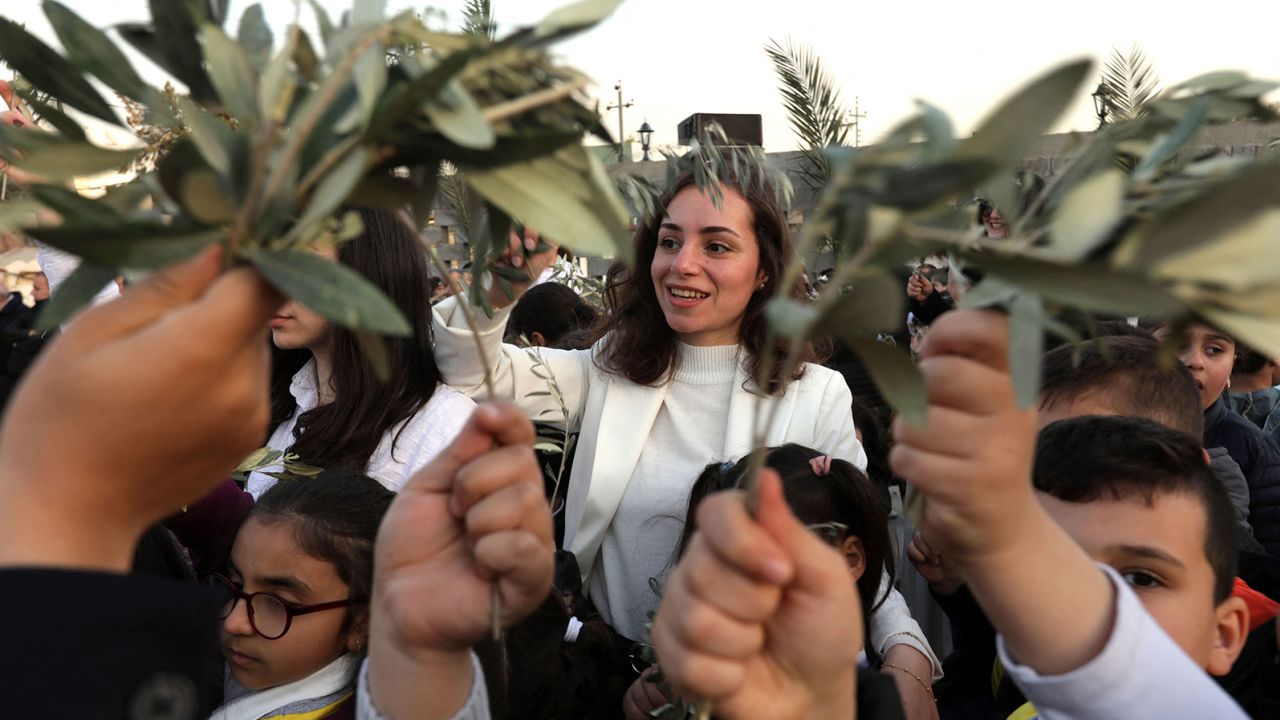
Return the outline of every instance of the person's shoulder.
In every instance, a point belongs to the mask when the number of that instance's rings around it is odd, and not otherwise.
[[[443,383],[438,383],[432,395],[419,414],[426,415],[437,413],[452,413],[458,411],[465,411],[468,415],[476,405],[474,400],[457,390]]]
[[[842,391],[849,392],[848,385],[843,375],[837,371],[819,364],[811,363],[803,363],[803,374],[800,379],[794,382],[804,391],[812,391],[826,393],[833,393]]]

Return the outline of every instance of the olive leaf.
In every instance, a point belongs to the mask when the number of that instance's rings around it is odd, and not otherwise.
[[[358,330],[397,336],[408,336],[413,332],[400,310],[364,277],[347,267],[309,252],[293,250],[263,250],[251,249],[245,251],[245,257],[276,289],[324,317],[346,327]]]
[[[264,70],[271,57],[273,39],[271,31],[266,21],[262,5],[258,3],[254,3],[247,8],[241,16],[237,32],[237,41],[254,68],[260,72]]]
[[[82,71],[43,42],[29,33],[21,26],[8,18],[0,17],[0,58],[38,89],[81,111],[115,125],[122,124],[108,104],[84,77]]]
[[[45,14],[67,54],[71,63],[92,74],[113,90],[129,98],[140,100],[145,98],[147,86],[140,78],[123,52],[100,30],[84,20],[60,3],[53,0],[44,0],[42,6]]]
[[[52,329],[71,318],[74,313],[86,305],[119,274],[115,271],[83,262],[58,286],[56,293],[52,293],[46,305],[37,318],[35,329],[42,332]]]
[[[865,337],[847,341],[850,347],[864,363],[877,389],[902,415],[910,424],[920,427],[924,425],[927,417],[928,399],[922,374],[909,355],[895,346]]]
[[[256,88],[257,84],[257,75],[249,58],[243,49],[220,28],[211,24],[205,24],[200,31],[203,42],[205,60],[209,78],[227,111],[243,123],[254,124],[259,116]]]
[[[54,227],[41,227],[29,228],[24,231],[35,239],[82,258],[92,264],[124,270],[152,270],[191,258],[209,245],[221,239],[224,231],[203,227],[178,228],[170,226],[132,221],[114,225],[81,226],[65,224]]]
[[[1082,260],[1107,239],[1124,218],[1125,175],[1115,168],[1099,173],[1075,186],[1067,193],[1056,210],[1052,225],[1053,242],[1047,254],[1052,258],[1073,261]]]

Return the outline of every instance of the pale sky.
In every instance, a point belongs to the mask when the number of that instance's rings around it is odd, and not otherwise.
[[[1212,4],[1142,0],[1080,0],[1058,3],[999,0],[984,2],[890,2],[866,3],[795,0],[776,2],[713,0],[629,0],[597,29],[559,46],[562,57],[597,80],[592,92],[604,107],[615,100],[614,82],[623,81],[624,100],[636,103],[624,116],[629,136],[646,119],[655,128],[654,145],[675,144],[677,122],[695,112],[762,113],[766,151],[795,150],[772,68],[762,49],[770,38],[812,46],[839,84],[851,109],[856,95],[867,117],[862,120],[862,140],[867,143],[912,112],[914,98],[926,99],[950,113],[960,133],[966,133],[1006,92],[1060,61],[1085,56],[1103,61],[1112,47],[1142,46],[1166,86],[1209,70],[1240,69],[1259,77],[1280,79],[1280,44],[1276,40],[1280,4],[1274,0],[1224,0]],[[103,25],[146,18],[146,0],[62,0],[89,21]],[[550,0],[493,0],[500,33],[513,25],[532,23],[564,1]],[[37,35],[57,43],[35,0],[5,0],[1,13],[24,24]],[[1089,96],[1091,82],[1059,129],[1090,129],[1096,125]],[[280,31],[293,16],[293,2],[266,0],[268,19]],[[350,4],[345,0],[321,0],[335,18]],[[250,2],[232,0],[230,28]],[[426,5],[389,0],[391,11]],[[616,133],[617,112],[606,113],[606,125]],[[445,9],[458,16],[462,0]]]

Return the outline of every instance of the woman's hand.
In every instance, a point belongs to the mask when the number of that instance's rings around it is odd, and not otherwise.
[[[855,705],[855,665],[864,638],[860,606],[844,557],[803,527],[787,509],[777,473],[764,469],[760,479],[760,498],[756,519],[747,512],[742,492],[725,492],[706,499],[697,511],[698,529],[684,557],[673,572],[653,626],[652,637],[664,675],[682,697],[710,700],[715,717],[733,719],[852,718]]]
[[[555,561],[551,516],[543,492],[543,479],[533,451],[534,428],[521,411],[511,405],[480,405],[452,445],[409,480],[391,506],[381,526],[376,547],[370,640],[369,681],[374,703],[384,716],[417,718],[448,717],[463,705],[472,682],[469,648],[489,635],[491,596],[496,585],[502,604],[502,622],[511,626],[537,608],[548,597]]]
[[[0,565],[16,564],[127,570],[138,538],[148,526],[205,495],[261,443],[269,419],[267,322],[283,301],[252,270],[243,267],[221,275],[221,250],[214,247],[194,259],[153,274],[120,299],[84,312],[52,343],[31,370],[8,409],[0,439]]]
[[[515,297],[508,297],[500,282],[494,282],[488,290],[489,299],[495,308],[503,308],[513,303],[521,297],[533,281],[547,268],[554,264],[560,247],[556,242],[548,241],[549,248],[541,252],[533,253],[542,240],[538,233],[526,227],[520,235],[513,229],[509,234],[509,245],[498,264],[524,271],[529,280],[524,281],[510,281]]]

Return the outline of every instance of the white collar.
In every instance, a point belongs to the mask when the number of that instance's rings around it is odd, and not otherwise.
[[[316,362],[313,356],[292,378],[289,390],[295,401],[299,411],[304,412],[318,406],[318,384]]]
[[[237,696],[234,700],[226,703],[211,715],[210,720],[256,720],[273,711],[287,706],[298,701],[329,696],[352,684],[359,664],[354,654],[348,653],[339,657],[329,664],[307,677],[291,683],[259,691],[247,691],[236,683],[230,671],[226,672],[225,693],[227,697]]]

